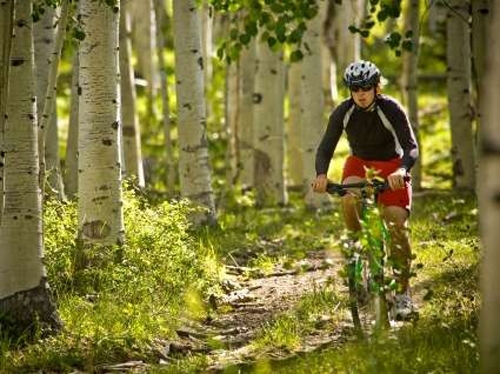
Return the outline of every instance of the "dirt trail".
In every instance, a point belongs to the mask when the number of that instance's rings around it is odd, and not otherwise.
[[[312,253],[294,269],[276,269],[273,273],[266,276],[247,278],[242,274],[253,269],[235,267],[229,268],[233,273],[226,284],[227,294],[214,301],[218,311],[213,318],[201,324],[188,324],[177,332],[181,340],[170,344],[170,353],[179,353],[198,352],[206,354],[211,364],[209,370],[216,371],[230,365],[253,362],[257,356],[262,355],[262,351],[257,352],[250,343],[264,326],[282,313],[292,309],[302,296],[312,292],[327,282],[334,282],[336,289],[344,287],[338,273],[342,265],[340,257],[334,257],[321,251]],[[296,351],[265,351],[267,357],[281,359],[302,352],[314,350],[326,344],[344,341],[346,336],[346,329],[351,325],[349,315],[339,309],[344,315],[340,318],[345,321],[334,328],[327,320],[302,341],[301,347]]]

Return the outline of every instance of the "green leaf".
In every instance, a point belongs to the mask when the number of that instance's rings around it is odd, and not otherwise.
[[[271,36],[268,39],[267,37],[267,42],[268,46],[272,49],[276,44],[277,43],[277,39]]]
[[[388,15],[388,13],[383,9],[377,13],[377,19],[379,22],[383,22],[387,19]]]
[[[238,29],[234,28],[233,27],[230,31],[230,38],[231,40],[235,40],[238,39],[239,34]]]
[[[301,50],[296,50],[292,52],[290,56],[290,61],[293,62],[297,62],[303,59],[304,56]]]
[[[72,33],[74,38],[79,41],[83,41],[85,39],[86,35],[84,31],[78,28],[74,28]]]
[[[402,46],[401,44],[403,50],[410,52],[414,51],[413,50],[413,41],[411,40],[405,40],[404,42],[403,40]]]
[[[245,31],[248,35],[253,36],[257,35],[258,31],[258,29],[256,21],[251,21],[247,23],[246,22],[244,29],[245,27]]]
[[[288,42],[291,43],[298,43],[301,39],[303,35],[303,31],[298,29],[295,29],[289,34],[288,38]]]
[[[245,33],[240,35],[239,38],[240,43],[244,45],[248,45],[250,43],[251,37],[249,34]]]

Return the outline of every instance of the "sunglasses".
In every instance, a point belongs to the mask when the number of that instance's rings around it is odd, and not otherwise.
[[[360,91],[367,92],[373,89],[373,86],[361,86],[355,85],[350,87],[350,91],[355,93]]]

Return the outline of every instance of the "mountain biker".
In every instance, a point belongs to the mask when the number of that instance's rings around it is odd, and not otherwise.
[[[380,177],[386,178],[390,188],[379,195],[378,202],[383,208],[382,213],[391,234],[392,242],[390,252],[395,277],[398,284],[392,312],[394,319],[407,319],[416,312],[411,296],[409,281],[412,255],[408,232],[408,221],[412,199],[411,181],[407,177],[418,156],[418,145],[407,116],[401,105],[393,98],[381,93],[380,72],[376,65],[369,61],[360,60],[349,64],[344,73],[344,81],[350,92],[350,97],[339,104],[330,115],[326,131],[317,149],[315,166],[317,175],[311,186],[315,192],[324,193],[326,189],[328,168],[341,135],[345,131],[351,154],[345,160],[342,178],[343,183],[356,183],[366,179],[366,169],[374,169]],[[342,211],[347,229],[355,234],[361,229],[359,220],[356,195],[354,191],[342,197]]]

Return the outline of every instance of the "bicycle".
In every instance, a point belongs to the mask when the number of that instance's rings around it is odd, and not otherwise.
[[[358,241],[355,245],[352,241],[344,244],[344,254],[347,259],[346,263],[349,295],[349,305],[355,330],[359,337],[364,337],[359,311],[361,299],[367,299],[366,303],[374,312],[375,331],[386,330],[390,325],[389,310],[387,294],[395,289],[395,279],[386,279],[385,272],[386,253],[385,248],[390,239],[388,230],[383,219],[375,208],[378,194],[390,188],[386,180],[373,179],[368,181],[345,184],[339,184],[331,182],[327,183],[327,193],[342,196],[348,194],[350,190],[357,189],[360,193],[360,206],[361,240],[365,242],[364,246]]]

